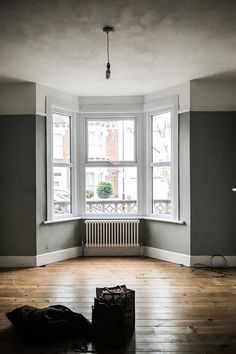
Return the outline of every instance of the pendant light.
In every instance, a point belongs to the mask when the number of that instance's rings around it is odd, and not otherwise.
[[[103,32],[106,32],[107,38],[107,57],[106,74],[106,79],[109,79],[111,75],[111,70],[110,59],[109,42],[109,33],[114,31],[114,28],[110,26],[106,26],[103,28]]]

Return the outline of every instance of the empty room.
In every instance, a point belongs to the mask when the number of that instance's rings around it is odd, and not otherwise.
[[[236,0],[40,0],[2,0],[0,6],[0,183],[1,187],[0,270],[0,353],[160,353],[191,354],[236,353],[236,90]]]

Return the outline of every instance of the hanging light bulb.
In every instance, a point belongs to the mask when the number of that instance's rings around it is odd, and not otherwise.
[[[110,26],[105,26],[103,29],[104,33],[105,31],[107,35],[107,62],[106,69],[107,67],[106,72],[106,79],[110,79],[111,73],[110,57],[109,44],[109,33],[115,30],[114,29],[114,28]]]
[[[106,77],[106,79],[109,79],[111,74],[110,65],[109,61],[107,64]]]

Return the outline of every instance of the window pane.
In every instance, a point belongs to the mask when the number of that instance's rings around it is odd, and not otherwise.
[[[56,216],[57,214],[61,215],[66,214],[71,214],[72,212],[72,208],[71,187],[71,168],[69,167],[54,167],[53,170],[53,174],[54,196],[53,212]]]
[[[171,112],[167,112],[167,113],[160,114],[152,116],[152,161],[155,162],[169,162],[171,159]]]
[[[153,167],[153,213],[156,214],[167,214],[167,215],[171,214],[171,167],[169,166],[162,166],[160,167]]]
[[[70,155],[70,120],[71,122],[70,116],[63,115],[54,113],[53,116],[53,158],[54,162],[70,163],[71,158]]]
[[[91,161],[134,161],[135,157],[134,146],[134,141],[135,127],[134,120],[88,120],[87,125],[88,123],[88,159]]]
[[[89,213],[133,213],[137,212],[137,168],[135,167],[115,168],[117,167],[105,168],[96,167],[92,168],[86,168],[86,211]],[[94,184],[90,184],[92,180]]]

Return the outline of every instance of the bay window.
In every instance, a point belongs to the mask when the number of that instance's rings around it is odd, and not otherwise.
[[[95,216],[118,216],[131,217],[136,215],[156,218],[178,220],[178,123],[177,100],[169,100],[167,104],[157,102],[151,105],[144,105],[144,112],[139,114],[119,113],[94,113],[78,114],[57,105],[48,104],[47,127],[47,216],[48,220],[69,218],[80,216],[84,217]]]

